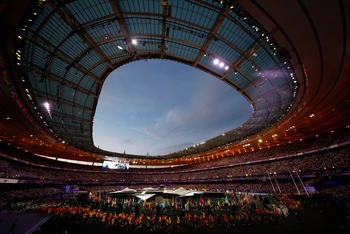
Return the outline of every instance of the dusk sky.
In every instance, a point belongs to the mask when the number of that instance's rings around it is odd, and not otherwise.
[[[161,60],[136,61],[125,65],[111,73],[105,81],[97,106],[93,127],[93,138],[95,146],[105,150],[122,153],[144,155],[148,154],[154,156],[172,153],[210,139],[218,135],[233,129],[244,123],[251,115],[252,109],[248,101],[233,88],[210,75],[192,67],[177,62]]]

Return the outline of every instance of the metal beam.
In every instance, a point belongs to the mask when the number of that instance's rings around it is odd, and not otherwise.
[[[63,127],[62,126],[62,123],[58,122],[50,121],[46,121],[49,126],[55,129],[57,128],[55,127],[59,128]],[[75,132],[79,131],[82,135],[81,130],[82,130],[86,132],[89,130],[85,129],[82,129],[79,127],[74,126],[65,124],[63,124],[66,127],[70,129],[68,130],[75,130]]]
[[[60,56],[61,55],[63,55],[66,57],[59,56],[58,53],[54,53],[54,51],[49,50],[49,49],[36,40],[31,40],[34,44],[44,50],[50,54],[51,54],[65,62],[65,63],[70,64],[72,60],[69,56],[64,53],[65,52],[59,51]],[[91,73],[84,67],[80,64],[74,64],[74,66],[73,67],[85,74],[89,75],[92,78],[97,82],[100,82],[97,76],[96,76],[92,73]],[[54,46],[43,38],[41,38],[41,40],[45,40],[45,43],[49,45],[52,48],[54,48]],[[31,58],[31,61],[33,61],[33,58]],[[64,77],[61,77],[61,79],[64,79]],[[34,52],[31,54],[34,55]],[[30,40],[29,38],[26,39]],[[37,65],[34,66],[38,67]],[[28,59],[27,62],[29,62]]]
[[[229,2],[226,7],[226,8],[223,7],[220,11],[215,21],[206,38],[205,41],[202,46],[200,51],[197,56],[194,62],[193,66],[196,67],[200,60],[203,55],[208,48],[214,37],[224,20],[230,10],[230,5],[233,4],[233,0],[229,0]]]
[[[58,8],[52,3],[51,2],[51,6],[54,10],[58,11],[57,12],[73,30],[77,32],[77,33],[82,39],[86,41],[90,48],[94,50],[97,55],[103,60],[104,60],[111,69],[113,68],[111,63],[107,58],[107,57],[104,53],[96,44],[89,34],[83,30],[81,30],[81,26],[70,11],[64,6],[60,7],[62,8]],[[78,88],[80,82],[82,81],[83,77],[82,77],[77,85]],[[76,97],[76,93],[74,93],[74,96],[73,98],[75,101]],[[68,73],[68,69],[66,73],[67,75]]]
[[[201,30],[205,31],[209,31],[211,29],[204,26],[195,24],[191,22],[177,18],[168,15],[167,18],[167,19],[179,22],[185,24],[186,26],[190,26],[195,27]],[[123,12],[124,15],[132,16],[136,15],[137,16],[157,17],[162,18],[162,14],[153,13],[145,12]],[[123,17],[126,18],[128,17]]]
[[[90,121],[91,120],[83,119],[83,116],[79,117],[77,116],[71,115],[64,113],[59,112],[54,110],[53,110],[51,111],[52,115],[55,115],[65,119],[69,119],[73,120],[77,122],[82,122],[86,123]]]
[[[94,112],[94,109],[90,108],[87,107],[70,101],[65,99],[59,99],[60,103],[72,106],[73,108],[76,107],[81,108],[83,111]],[[47,98],[46,93],[45,93],[41,91],[37,90],[35,91],[42,94],[37,94],[34,96],[41,98]],[[54,96],[50,96],[49,99],[57,102],[58,100],[58,98]]]
[[[276,103],[271,104],[266,106],[261,107],[255,110],[257,111],[255,112],[263,110],[267,110],[273,107],[277,107],[278,105],[277,101]]]
[[[61,84],[59,85],[63,85],[76,90],[89,96],[94,96],[92,97],[97,98],[97,96],[96,94],[91,92],[91,91],[84,88],[80,86],[77,87],[77,84],[68,80],[64,79],[64,80],[60,77],[50,72],[47,73],[46,79],[51,81],[55,81],[59,83]],[[29,62],[26,62],[34,66],[37,66]],[[34,72],[32,71],[27,71],[30,72]]]
[[[168,32],[169,28],[166,27],[166,21],[168,13],[168,7],[170,7],[172,6],[168,6],[168,5],[167,1],[162,1],[161,4],[163,8],[162,19],[162,33],[161,37],[160,52],[160,57],[163,59],[166,48],[165,39],[168,35],[167,35],[169,31]]]
[[[168,38],[169,40],[180,43],[181,44],[182,42],[182,44],[194,47],[200,49],[200,45],[184,41],[184,40],[173,38]],[[157,39],[161,39],[161,35],[149,34],[138,34],[135,36],[141,36],[152,37]],[[149,51],[137,54],[136,58],[137,60],[137,57],[141,57],[142,54],[159,54],[159,50],[154,50],[153,52]],[[108,59],[112,59],[116,57],[118,57],[126,53],[131,55],[135,58],[134,54],[126,52],[121,52],[121,53],[109,56]],[[92,70],[96,67],[104,63],[104,61],[100,61],[92,66],[88,71],[90,72]],[[113,41],[117,38],[116,37],[114,38],[110,38],[106,40],[103,41],[103,43],[109,43]],[[115,64],[114,62],[113,64]]]
[[[129,48],[130,52],[134,54],[136,52],[133,47],[132,45],[130,36],[128,31],[127,26],[124,20],[119,6],[118,1],[114,0],[110,0],[110,3],[112,7],[114,14],[117,18],[118,23],[123,34],[125,38]]]
[[[81,29],[82,27],[71,12],[65,7],[67,6],[61,6],[63,7],[59,8],[51,2],[50,5],[74,31],[78,32],[77,34],[84,40],[89,44],[89,45],[101,59],[106,59],[107,56],[104,53],[99,47],[97,47],[94,41],[87,32],[82,31]],[[111,63],[107,61],[108,66],[111,66]]]

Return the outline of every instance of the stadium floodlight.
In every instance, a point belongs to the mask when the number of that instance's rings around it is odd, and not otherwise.
[[[51,109],[50,108],[50,104],[47,102],[45,102],[44,105],[47,110]]]
[[[43,104],[47,111],[50,117],[51,118],[52,118],[50,109],[50,105],[49,102],[46,102]]]

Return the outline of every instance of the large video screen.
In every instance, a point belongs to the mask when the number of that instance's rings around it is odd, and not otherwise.
[[[129,162],[125,162],[111,161],[104,161],[103,164],[102,168],[113,169],[118,169],[125,170],[129,169]]]

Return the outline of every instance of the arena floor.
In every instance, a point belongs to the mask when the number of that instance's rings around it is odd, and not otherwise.
[[[338,204],[332,201],[322,200],[316,200],[318,201],[313,201],[309,207],[305,207],[303,216],[302,217],[302,223],[298,223],[295,216],[292,212],[287,218],[283,218],[280,222],[275,225],[271,224],[266,224],[259,226],[246,226],[242,227],[232,226],[228,228],[222,226],[213,228],[208,231],[203,228],[198,230],[188,227],[181,223],[180,233],[214,233],[218,234],[231,233],[253,234],[260,233],[290,233],[297,234],[306,233],[310,234],[315,233],[348,233],[344,227],[349,224],[349,218],[345,208],[340,208]],[[136,231],[130,231],[120,228],[115,228],[111,229],[107,228],[103,228],[98,224],[81,224],[69,219],[65,220],[54,217],[41,226],[41,230],[34,233],[40,233],[61,234],[66,230],[70,233],[151,233],[166,233],[165,231],[161,230],[150,232],[140,229]],[[179,233],[176,229],[174,221],[173,222],[173,230],[169,233]],[[174,216],[172,220],[175,220],[175,216],[178,212],[176,211],[170,214]]]

